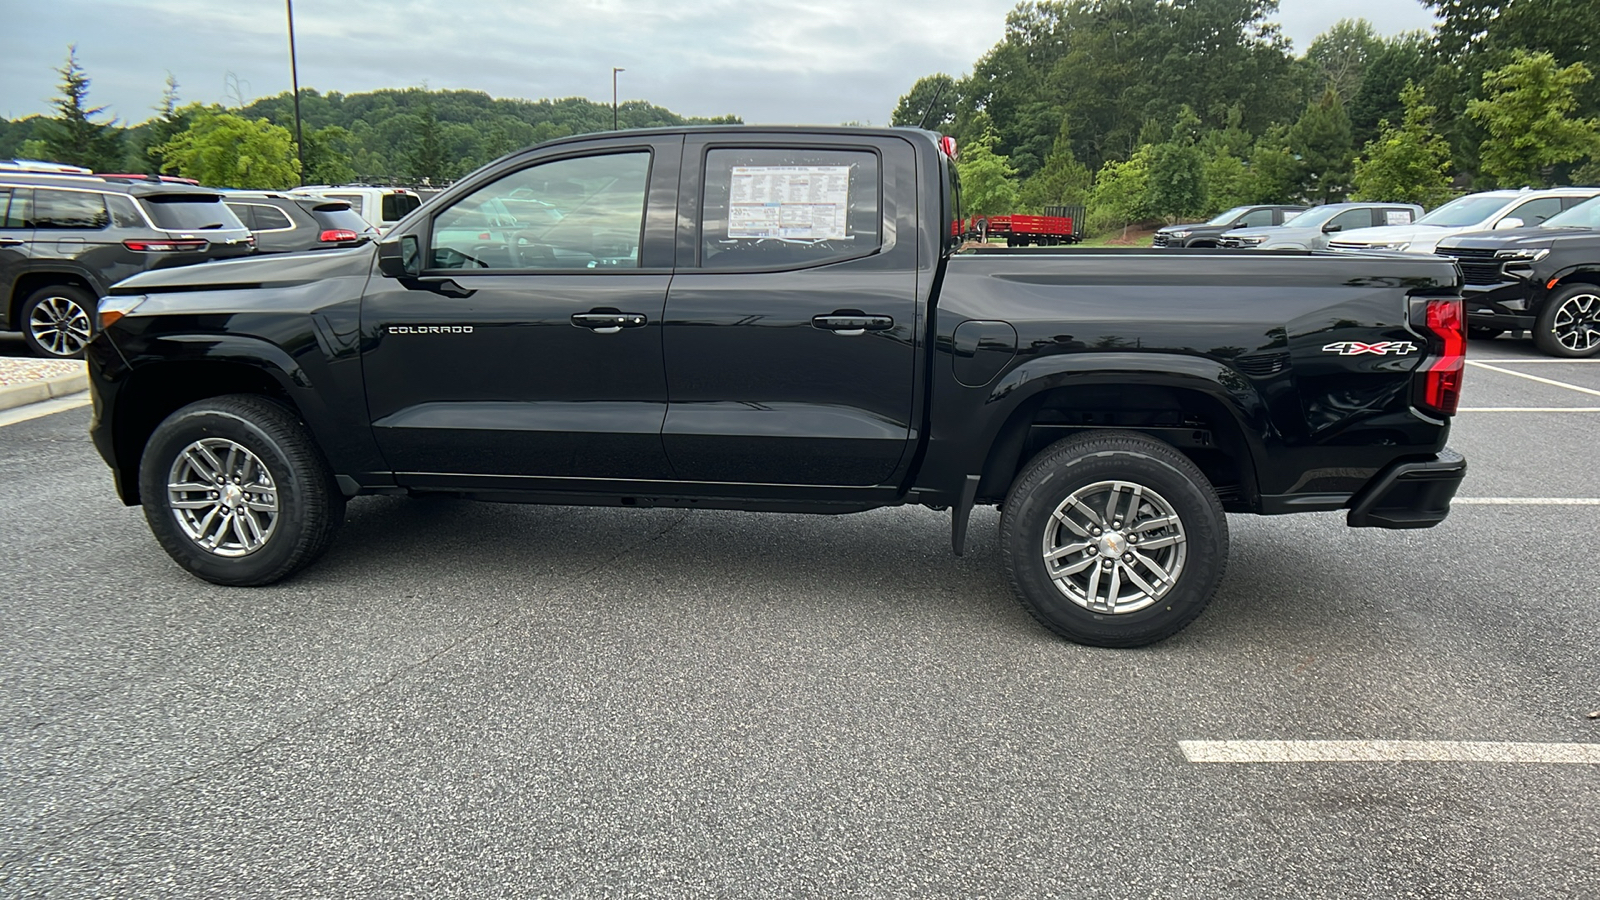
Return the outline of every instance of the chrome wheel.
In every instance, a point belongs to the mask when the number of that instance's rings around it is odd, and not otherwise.
[[[168,504],[183,533],[201,549],[220,557],[243,557],[261,549],[272,536],[279,517],[277,484],[260,458],[238,442],[223,438],[205,438],[192,443],[175,458],[167,479]]]
[[[1600,294],[1585,292],[1572,295],[1558,307],[1553,318],[1552,327],[1554,337],[1564,347],[1574,352],[1585,353],[1600,347]]]
[[[1102,481],[1079,488],[1057,506],[1045,531],[1042,550],[1047,572],[1058,590],[1074,603],[1092,612],[1118,614],[1137,612],[1155,604],[1177,584],[1187,557],[1187,540],[1182,523],[1171,504],[1157,492],[1134,482]]]
[[[73,298],[60,295],[49,295],[35,303],[28,319],[29,332],[35,343],[51,355],[65,357],[73,356],[81,352],[93,335],[89,312]]]

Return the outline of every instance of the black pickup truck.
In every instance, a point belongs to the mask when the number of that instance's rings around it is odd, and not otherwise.
[[[1444,519],[1466,463],[1444,445],[1461,386],[1464,341],[1457,269],[1451,260],[1406,255],[959,249],[950,224],[961,217],[951,140],[913,129],[787,129],[740,127],[622,132],[558,140],[494,161],[406,218],[381,243],[351,250],[234,261],[142,274],[116,285],[100,306],[102,331],[88,348],[95,411],[92,434],[126,504],[142,504],[156,538],[178,563],[206,581],[239,586],[272,583],[310,563],[329,545],[350,496],[439,492],[491,501],[843,513],[909,503],[951,511],[954,551],[960,554],[974,504],[1000,505],[1002,557],[1021,602],[1044,626],[1081,643],[1127,647],[1162,639],[1195,619],[1217,588],[1229,549],[1225,514],[1346,510],[1350,526],[1428,527]]]

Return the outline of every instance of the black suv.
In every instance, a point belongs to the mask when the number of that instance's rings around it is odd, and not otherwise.
[[[1203,223],[1170,225],[1158,230],[1152,240],[1152,246],[1158,248],[1213,248],[1219,246],[1221,237],[1227,232],[1241,228],[1256,228],[1282,225],[1309,207],[1301,205],[1254,205],[1234,207]]]
[[[377,239],[380,235],[378,229],[367,222],[346,201],[273,192],[247,191],[226,191],[224,201],[255,236],[257,253],[289,252],[353,247]]]
[[[1464,276],[1463,292],[1470,336],[1490,339],[1508,331],[1531,330],[1535,346],[1548,355],[1570,358],[1600,355],[1600,197],[1596,197],[1547,219],[1536,227],[1466,233],[1445,238],[1438,245],[1437,254],[1456,258]]]
[[[0,173],[0,310],[0,330],[21,330],[29,347],[38,355],[57,358],[79,357],[94,332],[97,301],[113,283],[143,271],[250,254],[254,239],[215,190],[151,180],[71,175]]]

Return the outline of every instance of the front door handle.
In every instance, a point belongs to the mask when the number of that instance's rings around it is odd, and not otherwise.
[[[22,245],[24,242],[19,239],[0,237],[0,247],[9,247]]]
[[[643,327],[647,322],[646,316],[642,314],[620,312],[613,310],[597,310],[589,312],[571,315],[571,323],[575,326],[588,328],[599,334],[614,334],[625,328]]]
[[[813,326],[820,329],[829,330],[842,335],[858,335],[870,331],[883,331],[893,328],[894,322],[892,317],[884,315],[867,314],[852,310],[843,310],[827,315],[817,315],[812,320]]]
[[[411,280],[407,287],[416,286],[449,297],[461,299],[468,298],[474,294],[475,290],[465,288],[449,277],[419,277]]]

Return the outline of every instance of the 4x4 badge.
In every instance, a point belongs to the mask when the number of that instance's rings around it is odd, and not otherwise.
[[[1321,348],[1324,352],[1337,353],[1342,356],[1349,356],[1366,354],[1385,355],[1406,355],[1416,351],[1416,347],[1411,341],[1386,341],[1369,344],[1351,341],[1329,343]]]

